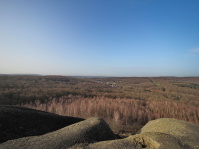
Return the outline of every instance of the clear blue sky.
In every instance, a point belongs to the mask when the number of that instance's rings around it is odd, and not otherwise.
[[[199,0],[0,0],[0,73],[7,74],[17,73],[51,75],[74,75],[97,76],[199,76]]]

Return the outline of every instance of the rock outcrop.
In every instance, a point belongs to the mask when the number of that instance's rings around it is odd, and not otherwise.
[[[63,116],[41,111],[15,106],[0,106],[0,143],[5,142],[5,141],[29,136],[41,135],[50,132],[54,131],[67,126],[81,121],[85,119],[71,117]]]
[[[107,149],[105,148],[113,149],[117,148],[134,149],[140,149],[144,148],[151,149],[199,149],[199,126],[194,124],[189,123],[184,121],[168,118],[159,118],[161,119],[154,120],[147,123],[141,130],[138,134],[130,136],[128,138],[110,141],[97,142],[80,148],[89,149]]]
[[[97,118],[90,118],[85,120],[65,127],[55,131],[38,136],[33,136],[10,140],[1,144],[0,143],[0,148],[5,149],[42,149],[98,149],[144,149],[142,148],[151,149],[199,149],[199,125],[195,125],[187,122],[169,118],[163,118],[155,120],[149,122],[136,134],[123,139],[118,139],[103,119]],[[33,110],[33,112],[41,112]],[[28,108],[24,110],[29,110]]]
[[[74,145],[81,143],[91,143],[96,142],[113,139],[116,139],[116,137],[109,127],[105,122],[105,121],[99,118],[90,118],[86,120],[63,128],[56,131],[39,136],[27,137],[13,140],[0,144],[0,148],[7,149],[19,148],[22,149],[59,149],[68,148]]]
[[[184,121],[168,118],[163,118],[155,120],[149,122],[141,129],[140,133],[143,134],[147,132],[156,132],[169,135],[169,137],[174,137],[179,140],[179,141],[184,147],[189,148],[199,148],[199,125],[192,124]]]

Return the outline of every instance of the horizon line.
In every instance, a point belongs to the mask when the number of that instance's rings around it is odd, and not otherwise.
[[[186,77],[199,77],[199,76],[175,76],[171,75],[159,76],[149,76],[151,75],[147,76],[140,76],[142,75],[138,76],[132,76],[134,75],[130,76],[109,76],[103,75],[105,76],[101,75],[63,75],[59,74],[61,75],[57,74],[33,74],[29,73],[31,74],[27,73],[10,73],[6,74],[8,73],[5,74],[1,73],[0,76],[5,75],[21,76],[25,76],[23,75],[28,76],[56,76],[71,77],[83,77],[90,78],[88,77],[92,78],[94,77],[98,78],[103,77],[103,78],[107,77],[105,78],[114,77],[120,77],[124,78],[133,77],[183,77],[181,78]]]

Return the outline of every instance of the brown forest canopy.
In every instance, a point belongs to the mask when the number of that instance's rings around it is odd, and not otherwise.
[[[49,99],[56,98],[69,95],[80,95],[86,97],[93,97],[95,96],[100,97],[102,96],[112,98],[123,98],[143,100],[173,100],[181,102],[187,102],[192,105],[197,106],[199,105],[199,77],[188,77],[184,78],[178,77],[157,77],[153,78],[141,77],[112,78],[80,78],[76,77],[54,76],[38,76],[18,75],[14,76],[6,75],[0,75],[0,104],[16,104],[25,103],[37,100],[43,102]]]
[[[108,122],[112,129],[136,132],[141,127],[150,120],[162,117],[166,117],[175,118],[188,121],[199,124],[199,77],[188,77],[184,78],[178,77],[133,77],[119,78],[115,77],[103,78],[76,77],[54,76],[39,76],[17,75],[13,76],[9,75],[0,75],[0,104],[15,105],[19,105],[64,115],[86,118],[93,116],[98,116],[103,118]]]

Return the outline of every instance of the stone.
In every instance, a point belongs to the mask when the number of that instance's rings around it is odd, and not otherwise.
[[[0,143],[10,140],[11,140],[23,137],[41,135],[50,132],[54,131],[67,126],[84,120],[84,119],[72,117],[56,115],[56,114],[46,112],[17,106],[7,106],[3,105],[5,106],[0,106]]]
[[[88,119],[83,121],[63,128],[56,131],[39,136],[35,136],[22,138],[8,141],[4,143],[0,144],[0,148],[7,149],[11,149],[16,148],[25,149],[29,148],[30,149],[61,149],[68,148],[79,143],[90,143],[102,141],[106,140],[117,139],[115,135],[104,120],[99,118],[90,118]]]

